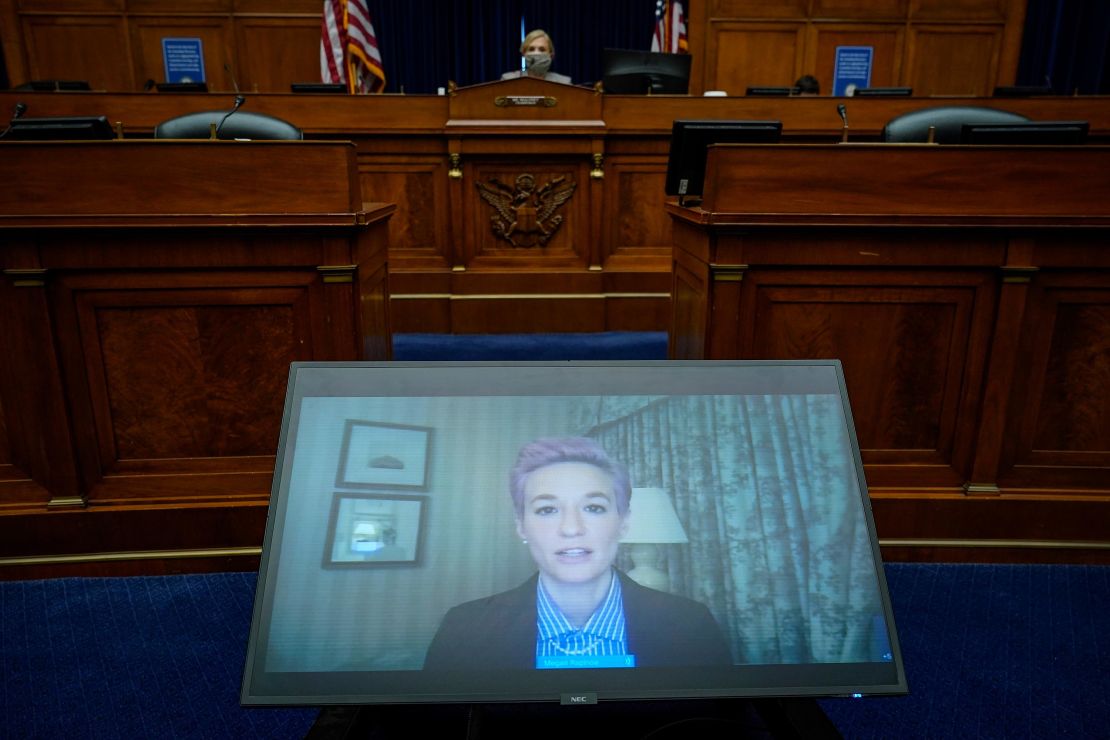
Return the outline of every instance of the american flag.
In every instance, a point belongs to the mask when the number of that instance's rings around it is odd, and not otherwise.
[[[652,52],[681,53],[689,53],[687,37],[686,18],[682,2],[676,2],[672,0],[657,0],[656,13],[656,25],[651,48]]]
[[[370,19],[365,0],[324,0],[321,33],[321,80],[327,83],[345,83],[350,93],[380,92],[384,89],[386,80],[373,26]]]

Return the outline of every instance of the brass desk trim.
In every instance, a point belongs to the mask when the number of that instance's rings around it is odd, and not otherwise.
[[[11,279],[13,287],[43,287],[46,281],[47,269],[43,268],[11,268],[3,270],[4,275]]]
[[[220,557],[261,556],[262,547],[235,547],[233,548],[210,548],[186,550],[160,550],[93,553],[62,555],[23,556],[0,558],[0,567],[108,562],[119,562],[141,560],[206,558]]]
[[[319,266],[315,269],[322,275],[323,283],[352,283],[358,267],[357,265],[352,264],[350,265],[329,265]]]

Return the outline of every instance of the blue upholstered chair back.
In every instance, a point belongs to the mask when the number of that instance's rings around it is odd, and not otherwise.
[[[927,141],[929,127],[935,127],[935,142],[941,144],[956,144],[960,143],[963,124],[981,124],[1012,123],[1029,121],[1028,117],[1015,113],[988,107],[968,106],[940,106],[920,109],[903,114],[889,121],[882,131],[882,140],[888,142],[910,143]]]
[[[268,115],[239,110],[227,118],[220,129],[219,136],[220,140],[241,139],[264,140],[300,140],[304,138],[301,130],[287,121]],[[210,124],[214,123],[218,125],[228,114],[227,110],[194,112],[166,120],[155,127],[154,136],[159,139],[208,139],[210,135]]]

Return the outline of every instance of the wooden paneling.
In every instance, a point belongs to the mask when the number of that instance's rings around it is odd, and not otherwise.
[[[96,89],[119,91],[140,90],[147,80],[165,80],[160,44],[163,37],[198,37],[203,43],[206,80],[211,91],[231,91],[237,83],[244,92],[272,91],[287,92],[291,83],[319,80],[320,3],[301,0],[262,2],[255,0],[197,0],[185,6],[171,0],[66,0],[60,2],[21,0],[10,11],[23,30],[9,39],[5,33],[5,57],[18,82],[32,78],[85,79]]]
[[[149,224],[150,214],[195,215],[200,222],[213,214],[212,203],[220,204],[220,214],[308,214],[354,212],[361,206],[352,145],[317,142],[253,142],[250,148],[235,142],[212,142],[136,141],[112,141],[82,150],[81,172],[94,177],[94,186],[81,177],[72,177],[73,163],[59,159],[74,149],[72,143],[42,143],[33,145],[46,164],[19,171],[16,158],[0,158],[0,173],[13,184],[0,197],[0,217],[16,215],[48,218],[88,216],[101,223],[114,217],[136,216]],[[119,166],[120,156],[155,162],[160,166],[128,169]],[[191,184],[188,189],[165,188],[166,171]],[[267,157],[266,188],[259,188],[258,157]],[[213,176],[211,162],[216,154],[223,166],[220,177]],[[324,173],[312,169],[324,166]]]
[[[1008,13],[1014,10],[1015,3],[1005,0],[911,0],[911,14],[914,19],[934,21],[988,21],[1005,22]]]
[[[1024,338],[1024,352],[1036,361],[1020,368],[1010,405],[1014,425],[1021,431],[1012,438],[1002,462],[1003,478],[1019,484],[1052,475],[1058,470],[1079,467],[1085,471],[1084,480],[1086,487],[1097,489],[1103,485],[1110,462],[1110,336],[1107,331],[1110,317],[1110,287],[1100,273],[1056,271],[1038,274],[1027,303],[1028,331]]]
[[[904,26],[896,25],[825,23],[814,23],[811,28],[811,39],[807,44],[807,60],[804,67],[826,85],[822,92],[827,95],[832,93],[831,82],[834,78],[835,55],[837,46],[871,46],[874,52],[870,85],[875,87],[894,86],[902,77],[902,64],[905,41]]]
[[[203,50],[205,79],[211,92],[233,90],[233,84],[225,69],[225,65],[234,70],[236,59],[227,53],[235,47],[231,43],[231,24],[228,18],[209,18],[146,16],[131,16],[130,29],[135,58],[136,79],[140,81],[151,80],[162,82],[166,80],[162,48],[162,37],[195,37],[201,40]]]
[[[995,26],[960,26],[956,27],[922,26],[911,30],[907,63],[909,71],[908,81],[917,95],[961,95],[984,96],[990,94],[999,79],[998,68],[1003,28]]]
[[[393,254],[409,262],[420,258],[425,265],[450,266],[447,250],[448,244],[448,170],[446,157],[391,157],[387,155],[369,156],[365,155],[360,158],[360,178],[362,191],[368,199],[381,202],[388,200],[397,202],[397,210],[391,221],[391,249]]]
[[[711,25],[707,55],[708,63],[705,89],[724,90],[733,95],[742,95],[748,86],[792,84],[802,66],[805,25],[801,24],[774,24],[721,22]]]
[[[520,296],[516,297],[504,297],[494,300],[472,300],[460,297],[452,306],[452,332],[461,334],[482,332],[484,327],[492,325],[504,326],[506,331],[519,333],[546,332],[557,332],[569,321],[586,332],[599,332],[605,330],[604,297],[568,296],[557,298]]]
[[[920,485],[961,485],[966,478],[967,460],[953,461],[957,427],[974,423],[974,412],[965,395],[982,384],[982,353],[980,347],[988,332],[993,284],[989,274],[912,271],[859,272],[839,270],[780,272],[768,269],[749,272],[745,279],[748,296],[743,307],[755,306],[741,326],[739,346],[743,357],[774,359],[820,359],[834,357],[842,360],[864,461],[873,465],[919,463],[930,469],[916,478]],[[871,477],[872,484],[884,484],[882,474]]]
[[[761,0],[708,0],[705,4],[709,6],[706,14],[708,18],[757,18],[764,17],[787,18],[794,18],[804,15],[807,9],[808,0],[783,0],[779,2],[765,2]]]
[[[310,357],[307,289],[314,276],[305,275],[299,288],[260,287],[176,290],[179,280],[167,281],[156,275],[106,275],[89,280],[63,279],[61,287],[77,307],[86,371],[101,440],[101,468],[112,471],[119,461],[273,454],[276,443],[288,363]],[[152,364],[145,361],[153,343],[159,345],[163,362]]]
[[[15,4],[20,11],[27,12],[52,13],[75,12],[122,12],[126,6],[126,0],[15,0]]]
[[[1110,324],[1110,291],[1104,286],[1087,291],[1077,287],[1067,288],[1046,289],[1055,315],[1051,333],[1052,341],[1045,354],[1047,361],[1040,385],[1041,391],[1031,443],[1027,448],[1039,457],[1063,457],[1070,453],[1096,453],[1104,459],[1110,448],[1110,340],[1104,329]]]
[[[75,557],[129,550],[222,551],[258,547],[270,487],[290,361],[390,358],[386,261],[388,205],[361,203],[353,147],[348,143],[201,143],[122,141],[98,143],[4,143],[0,170],[36,172],[0,194],[0,313],[14,325],[0,335],[0,403],[6,428],[0,467],[0,562],[25,557]],[[220,183],[236,186],[244,192],[221,194]],[[241,169],[250,169],[252,182],[238,181]],[[73,167],[74,162],[94,163],[89,170]]]
[[[610,210],[604,217],[608,232],[606,242],[609,251],[604,259],[621,258],[635,259],[646,250],[657,251],[664,248],[669,254],[671,241],[671,222],[663,210],[665,169],[660,167],[659,158],[635,157],[623,157],[607,164],[605,201]]]
[[[320,3],[315,0],[230,0],[236,13],[251,14],[295,14],[308,15],[320,13]],[[172,3],[175,0],[164,0]]]
[[[130,61],[131,55],[129,40],[124,21],[120,16],[91,16],[25,16],[23,23],[31,78],[36,79],[70,79],[87,80],[94,89],[109,90],[128,90],[136,88],[134,74]]]
[[[811,16],[815,18],[863,18],[871,20],[884,19],[902,19],[906,17],[910,0],[812,0],[810,11]]]
[[[179,0],[126,0],[126,6],[128,11],[133,14],[157,14],[167,16],[180,15],[187,10]],[[190,0],[187,7],[188,12],[192,14],[216,14],[227,16],[233,12],[234,8],[232,0]]]
[[[684,254],[676,251],[673,278],[672,304],[674,317],[670,337],[669,355],[686,359],[704,359],[707,353],[706,324],[710,302],[707,276],[708,272],[704,264],[690,259]]]
[[[691,32],[691,38],[705,38],[706,65],[701,70],[702,77],[692,82],[692,90],[723,89],[739,95],[749,85],[789,86],[802,72],[816,75],[827,93],[832,84],[836,46],[870,46],[875,49],[871,86],[906,86],[923,95],[985,95],[997,85],[1014,84],[1025,14],[1025,0],[815,0],[809,3],[760,3],[736,1],[711,3],[706,17],[692,16],[690,24],[704,24]]]
[[[239,62],[239,84],[243,90],[287,92],[292,82],[312,82],[320,80],[320,18],[316,16],[305,18],[283,18],[277,19],[245,17],[236,19],[236,34]]]
[[[731,146],[712,149],[703,208],[666,207],[675,220],[673,358],[766,359],[838,358],[842,361],[880,538],[903,556],[945,558],[955,552],[981,559],[1052,557],[1105,562],[1110,493],[1110,255],[1105,248],[1110,227],[1105,171],[1110,154],[1102,147],[1023,148],[840,145],[779,147]]]
[[[1103,189],[1096,187],[1059,187],[1060,173],[1065,171],[1074,183],[1103,183],[1101,158],[1091,157],[1092,149],[1080,147],[1014,147],[1000,150],[987,147],[916,145],[877,147],[851,144],[831,149],[820,145],[798,145],[774,149],[758,145],[723,145],[712,147],[706,170],[704,210],[720,212],[729,193],[743,192],[745,207],[770,222],[799,223],[813,221],[849,223],[865,218],[872,222],[904,223],[913,218],[946,218],[948,224],[990,222],[993,217],[1034,220],[1040,217],[1065,218],[1076,224],[1090,221],[1100,223],[1106,220]],[[821,158],[826,188],[819,209],[814,206],[807,157]],[[761,162],[766,157],[772,157],[776,166],[765,169],[733,166],[746,158]],[[892,243],[875,258],[883,259],[899,246]],[[911,166],[920,178],[908,182],[904,174]]]

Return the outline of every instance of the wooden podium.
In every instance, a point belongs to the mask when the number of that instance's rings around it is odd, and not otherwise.
[[[618,219],[615,174],[605,168],[607,126],[602,119],[603,96],[596,90],[528,78],[494,82],[450,91],[442,135],[448,161],[442,211],[436,220],[448,235],[445,249],[435,252],[396,251],[390,272],[395,281],[398,328],[413,331],[447,329],[455,333],[482,332],[602,331],[612,329],[656,329],[665,327],[669,303],[669,261],[665,249],[636,249],[626,254],[603,250],[609,224]]]
[[[1110,147],[956,147],[864,144],[711,147],[703,203],[697,209],[666,206],[675,223],[672,358],[796,359],[833,358],[842,360],[880,537],[889,558],[1110,561],[1110,382],[1110,169]]]
[[[388,205],[361,203],[353,145],[321,142],[218,142],[114,141],[97,143],[10,143],[0,145],[0,268],[1,362],[0,367],[0,573],[96,572],[95,562],[126,558],[123,551],[163,554],[171,571],[173,559],[204,558],[225,568],[229,557],[249,566],[260,545],[290,361],[390,358],[386,269]]]

